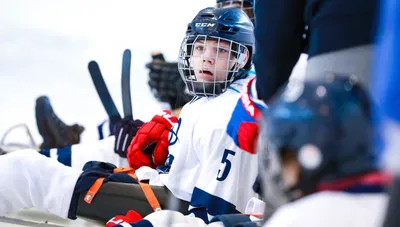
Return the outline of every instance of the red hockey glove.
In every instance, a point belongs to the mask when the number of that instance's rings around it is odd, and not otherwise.
[[[137,169],[143,166],[148,166],[154,168],[164,164],[166,160],[168,153],[168,137],[170,130],[173,126],[178,120],[175,116],[172,115],[170,111],[164,110],[161,114],[155,115],[151,121],[144,124],[138,131],[132,142],[129,147],[127,156],[129,164],[132,168]]]
[[[131,224],[143,219],[142,216],[135,211],[133,210],[129,210],[124,217],[124,215],[118,215],[108,221],[105,226],[107,227],[111,227],[120,225],[121,226],[132,226],[129,224]]]

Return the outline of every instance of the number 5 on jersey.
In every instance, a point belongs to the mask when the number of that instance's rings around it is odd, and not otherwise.
[[[230,158],[229,155],[235,156],[235,152],[231,150],[225,149],[221,162],[223,164],[225,164],[223,168],[221,165],[221,167],[218,171],[217,178],[215,178],[219,181],[224,181],[227,177],[230,171],[232,165],[230,160],[228,159]]]

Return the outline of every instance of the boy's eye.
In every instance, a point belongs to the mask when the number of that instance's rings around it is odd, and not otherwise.
[[[228,52],[228,50],[224,48],[218,48],[218,52],[220,53],[224,53]]]
[[[203,51],[204,47],[199,45],[200,46],[196,46],[195,49],[199,51]]]

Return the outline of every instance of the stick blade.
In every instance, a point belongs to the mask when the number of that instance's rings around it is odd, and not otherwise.
[[[102,74],[99,67],[98,63],[94,61],[90,61],[88,65],[88,69],[97,92],[105,110],[109,118],[111,123],[114,124],[122,119],[120,114],[110,94],[106,85]]]
[[[124,118],[132,120],[133,118],[132,109],[131,94],[130,85],[131,57],[131,51],[128,49],[126,49],[123,54],[122,71],[121,83],[122,95]]]

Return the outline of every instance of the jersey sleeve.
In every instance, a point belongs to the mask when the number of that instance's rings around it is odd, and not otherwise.
[[[206,124],[197,124],[199,125],[194,132],[194,150],[200,161],[201,165],[200,173],[194,188],[190,204],[190,211],[207,222],[214,216],[217,215],[243,212],[248,201],[254,194],[252,187],[256,177],[257,171],[257,159],[256,155],[247,153],[234,144],[234,142],[226,133],[226,129],[222,127],[213,129],[209,126],[214,122],[209,122]]]

